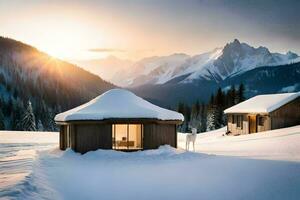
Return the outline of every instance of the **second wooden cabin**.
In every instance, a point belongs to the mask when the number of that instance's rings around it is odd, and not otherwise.
[[[227,109],[224,111],[227,116],[227,131],[234,135],[247,134],[270,130],[292,126],[300,124],[300,92],[296,93],[290,93],[276,94],[260,95],[256,96]]]

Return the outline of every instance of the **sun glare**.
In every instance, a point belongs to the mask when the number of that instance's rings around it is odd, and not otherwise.
[[[67,29],[62,27],[61,30],[53,29],[49,29],[47,32],[47,39],[43,40],[41,44],[39,45],[41,49],[52,56],[62,59],[66,59],[71,58],[78,56],[78,54],[84,47],[82,40],[83,39],[78,32],[80,30],[72,29],[74,30]]]
[[[84,23],[79,21],[63,20],[58,22],[51,21],[47,21],[47,26],[42,29],[44,30],[39,30],[40,34],[39,38],[38,38],[36,46],[41,50],[54,57],[67,60],[72,59],[76,59],[76,58],[80,59],[84,58],[87,51],[95,42],[97,45],[101,45],[101,34],[97,33],[97,39],[93,41],[94,35],[95,33]]]

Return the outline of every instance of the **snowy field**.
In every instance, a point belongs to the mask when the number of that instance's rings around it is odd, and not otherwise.
[[[248,135],[232,136],[221,136],[226,133],[226,128],[224,128],[213,131],[200,134],[197,135],[195,146],[196,151],[202,153],[219,155],[236,156],[248,158],[265,159],[275,160],[296,161],[300,162],[300,126],[293,126],[295,127],[286,128],[263,132]],[[179,133],[178,136],[178,146],[185,149],[185,134]],[[190,145],[190,150],[192,150],[192,145]]]
[[[22,184],[24,180],[32,171],[33,166],[38,156],[38,151],[44,150],[51,149],[58,144],[58,133],[48,132],[27,132],[19,131],[0,131],[0,197],[7,197],[7,199],[11,199],[8,197],[14,197],[18,192],[15,186],[19,184]]]
[[[33,136],[36,142],[30,141],[29,135],[18,133],[11,134],[23,134],[19,139],[9,133],[0,133],[1,159],[8,159],[8,162],[0,161],[1,177],[12,171],[22,172],[26,170],[26,175],[13,184],[1,185],[0,196],[6,199],[89,199],[152,199],[185,199],[189,200],[212,199],[300,199],[300,164],[299,160],[300,126],[291,128],[244,136],[222,136],[224,129],[198,135],[196,147],[197,153],[187,152],[181,148],[175,149],[165,145],[159,149],[132,153],[117,152],[110,150],[100,150],[81,155],[70,150],[63,152],[57,149],[58,133],[40,133]],[[17,153],[25,150],[32,150],[32,158],[25,160],[28,165],[23,165],[22,160]],[[185,134],[179,134],[179,145],[184,148],[185,142]],[[22,143],[23,137],[26,143]],[[2,184],[4,179],[0,179]]]

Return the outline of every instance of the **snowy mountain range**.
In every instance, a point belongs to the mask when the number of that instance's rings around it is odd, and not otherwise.
[[[116,65],[106,64],[111,70],[115,72],[112,76],[108,77],[103,74],[98,73],[96,69],[104,68],[103,63],[99,62],[98,61],[99,67],[96,67],[97,63],[94,63],[94,70],[90,70],[90,71],[99,75],[118,85],[125,87],[136,87],[148,84],[164,84],[170,81],[177,81],[181,83],[190,83],[199,79],[212,80],[219,82],[227,78],[228,77],[237,75],[261,66],[273,66],[292,63],[298,60],[300,61],[299,57],[296,53],[288,52],[286,54],[272,53],[265,47],[260,47],[256,48],[244,43],[242,43],[236,39],[235,40],[227,44],[222,48],[217,48],[209,52],[193,56],[182,54],[173,54],[169,56],[158,56],[146,58],[143,59],[134,63],[131,63],[126,60],[119,60],[116,62],[117,57],[113,60]],[[85,66],[90,66],[87,62]]]
[[[204,78],[196,79],[190,82],[181,83],[188,76],[181,76],[163,84],[148,84],[135,87],[130,89],[135,92],[135,93],[161,106],[169,106],[174,107],[180,102],[193,103],[197,100],[204,102],[207,102],[212,94],[215,94],[219,87],[223,90],[227,90],[233,85],[237,88],[242,82],[246,88],[245,94],[247,98],[260,94],[280,93],[287,92],[295,92],[300,91],[300,62],[291,64],[287,64],[276,66],[265,66],[257,67],[248,71],[230,76],[221,81],[209,80]]]
[[[209,98],[220,86],[224,91],[233,85],[245,84],[247,97],[251,97],[258,94],[268,93],[289,92],[300,91],[300,59],[298,55],[289,51],[286,54],[272,53],[265,47],[254,48],[247,44],[235,40],[227,44],[222,48],[218,48],[210,52],[190,57],[188,56],[170,67],[169,62],[159,62],[165,64],[150,68],[150,72],[144,71],[142,76],[138,75],[131,83],[128,87],[141,96],[163,106],[175,106],[178,101],[182,101],[192,103],[197,99],[201,101],[208,101]],[[144,64],[142,69],[148,69],[149,64]],[[175,54],[169,57],[174,58]]]
[[[217,48],[212,51],[191,57],[186,55],[176,54],[166,57],[161,57],[153,59],[144,60],[143,62],[139,62],[136,68],[138,68],[143,71],[136,77],[132,78],[128,86],[139,86],[145,84],[163,84],[181,76],[186,76],[179,81],[182,83],[188,83],[198,79],[215,80],[217,83],[225,79],[225,78],[239,74],[261,66],[272,66],[291,63],[292,62],[299,57],[296,53],[289,52],[285,54],[276,53],[272,53],[265,47],[261,47],[255,48],[245,43],[240,43],[236,38],[233,42],[229,43],[223,48]]]
[[[133,64],[134,62],[125,59],[121,59],[114,56],[108,56],[108,57],[101,59],[81,60],[73,60],[72,63],[73,63],[80,66],[88,71],[101,77],[105,77],[105,79],[115,83],[118,83],[118,85],[123,85],[127,83],[122,83],[123,79],[120,80],[120,75],[127,72],[126,68],[127,69],[130,68]]]

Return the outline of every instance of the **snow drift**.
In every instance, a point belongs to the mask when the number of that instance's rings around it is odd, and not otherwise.
[[[256,160],[217,156],[210,156],[203,154],[180,151],[167,146],[154,150],[130,153],[118,152],[110,150],[100,150],[83,155],[77,154],[70,150],[62,153],[56,152],[42,154],[31,174],[24,183],[26,190],[18,195],[16,199],[91,199],[105,199],[109,200],[134,199],[150,200],[157,199],[169,199],[180,200],[184,199],[195,200],[204,199],[208,200],[229,199],[279,199],[298,199],[300,195],[298,187],[300,183],[300,167],[299,163],[276,161]]]

